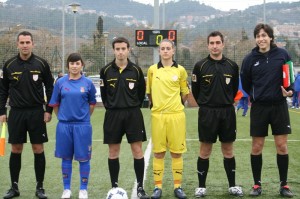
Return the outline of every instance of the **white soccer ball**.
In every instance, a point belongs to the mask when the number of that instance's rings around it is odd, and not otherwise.
[[[128,199],[128,197],[126,191],[124,189],[117,187],[118,188],[114,188],[110,189],[108,193],[107,192],[107,196],[106,199]]]

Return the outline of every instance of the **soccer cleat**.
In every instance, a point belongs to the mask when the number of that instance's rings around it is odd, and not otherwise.
[[[80,190],[79,193],[79,199],[88,199],[88,194],[87,190]]]
[[[235,187],[230,187],[228,190],[229,194],[235,196],[243,197],[243,192],[241,187],[239,186],[233,186]]]
[[[18,189],[11,187],[7,192],[5,196],[4,195],[3,199],[9,199],[20,196],[20,193]]]
[[[155,187],[154,191],[153,189],[153,194],[151,195],[151,199],[160,199],[162,195],[162,189],[161,189],[157,187]]]
[[[137,196],[142,199],[150,199],[150,198],[147,193],[146,193],[142,187],[139,187],[137,190]]]
[[[291,191],[288,185],[287,185],[280,187],[280,188],[279,192],[281,196],[286,197],[292,198],[294,195]]]
[[[249,195],[252,196],[257,196],[261,195],[262,191],[261,186],[257,185],[254,185],[251,190]]]
[[[186,199],[187,197],[182,188],[180,187],[174,189],[174,193],[175,197],[179,198],[180,199]]]
[[[37,191],[35,193],[36,197],[38,197],[40,199],[47,199],[47,194],[46,196],[45,191],[43,188],[39,188],[35,190]]]
[[[199,187],[201,188],[196,188],[195,191],[195,197],[200,198],[200,197],[204,197],[206,194],[206,188],[205,188]]]
[[[72,190],[66,189],[63,191],[62,197],[61,195],[61,199],[70,199],[72,194],[71,191]]]

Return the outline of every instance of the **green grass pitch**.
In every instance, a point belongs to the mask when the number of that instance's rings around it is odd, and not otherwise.
[[[103,134],[102,128],[105,109],[101,108],[96,108],[92,117],[93,131],[93,151],[91,163],[91,172],[89,184],[89,198],[94,199],[104,199],[110,187],[110,182],[107,164],[108,150],[108,146],[104,145],[102,140]],[[237,168],[236,173],[236,181],[238,185],[242,186],[245,194],[244,198],[250,198],[248,195],[253,182],[250,164],[250,158],[251,140],[249,134],[249,116],[243,118],[240,112],[237,116],[238,135],[234,147]],[[187,141],[188,151],[184,155],[184,173],[182,186],[187,194],[188,198],[194,198],[194,190],[198,184],[196,169],[196,164],[198,155],[199,147],[197,132],[197,108],[186,108],[187,128]],[[49,142],[45,144],[45,149],[47,165],[44,186],[49,199],[57,199],[61,196],[63,189],[61,173],[61,160],[54,157],[56,117],[53,115],[53,120],[47,126],[48,130]],[[207,181],[207,199],[228,199],[233,197],[228,194],[228,184],[223,165],[223,159],[220,148],[220,143],[217,142],[213,148],[213,152],[210,158],[210,166]],[[262,173],[263,195],[259,198],[268,199],[281,198],[278,193],[279,185],[279,176],[276,163],[276,154],[273,137],[269,135],[266,139],[263,155],[263,169]],[[290,109],[291,124],[293,132],[289,137],[288,143],[290,159],[289,176],[288,178],[290,187],[296,195],[294,198],[298,198],[300,191],[300,155],[299,151],[300,141],[300,110]],[[30,144],[25,144],[22,159],[22,167],[20,176],[19,187],[21,195],[19,199],[26,199],[37,198],[34,196],[35,188],[35,180],[33,160],[33,156]],[[121,168],[119,178],[119,186],[126,190],[130,199],[135,180],[135,176],[133,168],[133,160],[129,145],[126,140],[123,140],[120,157]],[[10,185],[9,164],[10,145],[7,144],[5,157],[0,157],[0,196],[4,195]],[[173,192],[170,156],[167,152],[165,166],[165,172],[163,184],[163,199],[175,198]],[[78,198],[79,182],[78,162],[74,161],[73,165],[72,188],[73,198]],[[146,174],[145,189],[150,195],[153,187],[152,162],[152,152]],[[144,119],[146,127],[148,140],[151,138],[151,124],[150,109],[143,109]],[[149,142],[149,140],[142,145],[145,150]]]

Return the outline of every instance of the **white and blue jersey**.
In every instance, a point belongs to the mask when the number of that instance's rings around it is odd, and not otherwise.
[[[55,107],[58,106],[58,114],[57,116],[59,121],[56,128],[56,143],[55,156],[59,158],[68,159],[73,159],[80,161],[85,161],[91,159],[92,143],[92,127],[90,121],[90,105],[96,105],[96,96],[95,98],[96,91],[95,87],[91,80],[83,76],[76,80],[69,79],[68,75],[59,79],[55,84],[49,106]]]

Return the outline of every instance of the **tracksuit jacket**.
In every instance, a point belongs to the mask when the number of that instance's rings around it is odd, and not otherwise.
[[[255,47],[244,59],[242,64],[241,71],[240,75],[243,89],[250,95],[250,99],[252,103],[269,104],[279,104],[285,102],[286,98],[282,94],[281,87],[283,84],[283,76],[282,65],[291,60],[290,56],[285,49],[279,48],[277,46],[273,46],[267,53],[263,53],[259,52],[259,48]],[[292,85],[286,89],[289,90],[293,90],[293,85]]]

